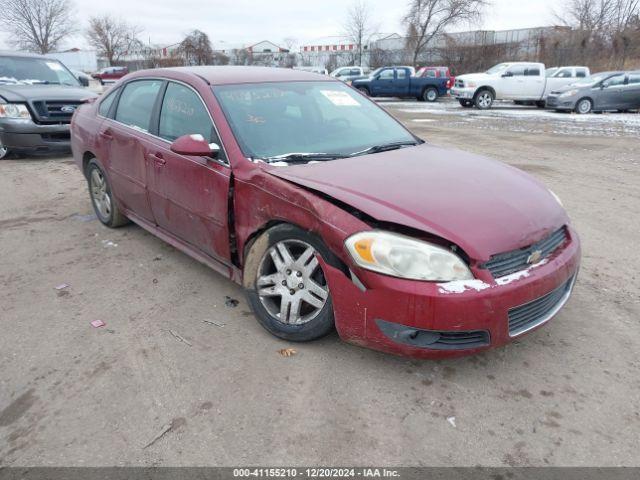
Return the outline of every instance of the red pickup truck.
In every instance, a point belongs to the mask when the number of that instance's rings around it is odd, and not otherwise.
[[[128,67],[115,67],[108,67],[104,68],[93,74],[92,73],[92,78],[99,80],[103,86],[106,82],[115,82],[129,73]]]
[[[444,78],[448,79],[446,86],[448,90],[453,87],[455,83],[455,77],[451,73],[449,67],[437,66],[429,66],[420,68],[417,72],[415,76],[418,77]]]

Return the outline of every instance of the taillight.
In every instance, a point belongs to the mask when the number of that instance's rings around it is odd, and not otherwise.
[[[446,83],[446,87],[449,88],[451,88],[452,84],[451,86],[451,79],[448,79]]]

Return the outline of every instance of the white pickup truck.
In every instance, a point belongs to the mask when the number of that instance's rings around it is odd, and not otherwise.
[[[512,100],[519,104],[534,103],[542,109],[545,105],[545,99],[550,92],[571,84],[590,75],[589,69],[585,67],[560,67],[550,70],[548,76],[544,64],[540,63],[520,62],[498,64],[485,72],[458,76],[450,93],[453,97],[457,98],[463,107],[470,107],[474,106],[480,109],[489,109],[493,104],[494,100]]]

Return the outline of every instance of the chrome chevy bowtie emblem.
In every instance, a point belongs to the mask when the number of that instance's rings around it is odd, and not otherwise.
[[[527,264],[534,264],[536,263],[541,259],[542,255],[542,251],[540,250],[536,250],[531,253],[527,259]]]

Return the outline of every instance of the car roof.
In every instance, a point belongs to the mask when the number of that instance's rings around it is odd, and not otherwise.
[[[20,57],[31,58],[48,59],[52,59],[51,58],[41,55],[33,53],[26,52],[12,51],[4,50],[0,50],[0,57],[5,56]]]
[[[193,66],[189,67],[179,67],[145,70],[134,72],[130,78],[144,76],[166,76],[174,78],[189,76],[196,76],[212,85],[273,82],[312,81],[340,81],[328,76],[306,71],[283,68],[248,66]]]

